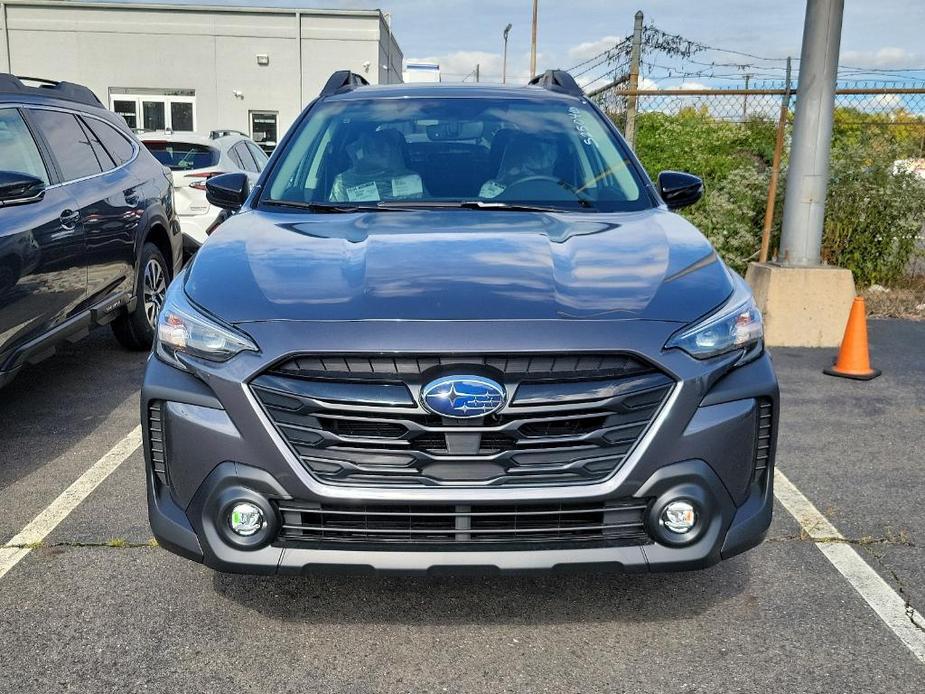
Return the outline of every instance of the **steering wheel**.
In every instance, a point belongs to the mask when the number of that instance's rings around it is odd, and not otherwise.
[[[577,199],[579,204],[583,207],[591,206],[590,202],[571,184],[557,177],[549,175],[530,175],[511,183],[498,197],[502,199],[516,198],[520,186],[534,182],[538,182],[554,186],[554,188],[544,187],[542,197],[551,196],[551,199],[560,200]],[[560,197],[564,192],[568,197]]]
[[[548,175],[531,175],[517,180],[509,184],[508,188],[518,185],[535,181],[544,181],[551,182],[557,185],[560,185],[560,179],[556,177]]]

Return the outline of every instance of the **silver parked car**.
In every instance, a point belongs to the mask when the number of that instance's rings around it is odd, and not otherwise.
[[[172,171],[176,207],[183,234],[185,255],[189,255],[195,252],[207,238],[207,233],[222,211],[208,202],[205,193],[205,182],[211,177],[222,173],[245,172],[254,184],[268,161],[266,153],[249,137],[236,131],[214,131],[208,136],[186,133],[147,132],[139,135],[142,142],[161,163]]]

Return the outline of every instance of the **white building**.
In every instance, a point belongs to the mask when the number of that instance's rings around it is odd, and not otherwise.
[[[205,132],[225,129],[242,131],[271,147],[336,69],[351,69],[373,83],[401,82],[403,55],[380,10],[334,10],[80,2],[51,2],[47,0],[0,0],[0,72],[81,83],[91,88],[105,105],[122,114],[133,128]]]
[[[409,62],[405,66],[403,77],[404,82],[412,83],[441,83],[440,68],[439,64],[433,63],[413,63]]]

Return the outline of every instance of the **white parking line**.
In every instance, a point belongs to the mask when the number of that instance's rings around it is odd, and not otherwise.
[[[0,579],[31,551],[33,545],[41,542],[59,524],[102,482],[126,459],[137,450],[141,443],[141,426],[139,425],[119,442],[66,489],[44,510],[29,523],[5,545],[0,546]]]
[[[814,544],[853,587],[893,632],[921,662],[925,663],[925,633],[912,622],[913,618],[920,624],[925,623],[923,616],[907,605],[901,596],[873,569],[866,563],[851,545],[837,540],[844,540],[843,536],[793,484],[779,469],[775,469],[775,496],[812,539],[817,540]]]

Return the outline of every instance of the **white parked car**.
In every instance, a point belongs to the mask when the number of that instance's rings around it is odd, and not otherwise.
[[[209,177],[223,173],[241,171],[247,173],[253,186],[269,159],[266,154],[250,137],[234,131],[213,131],[209,137],[190,133],[147,132],[139,135],[141,141],[161,163],[172,171],[175,203],[184,238],[184,251],[187,256],[193,253],[206,241],[207,233],[222,211],[206,200],[205,183]]]

